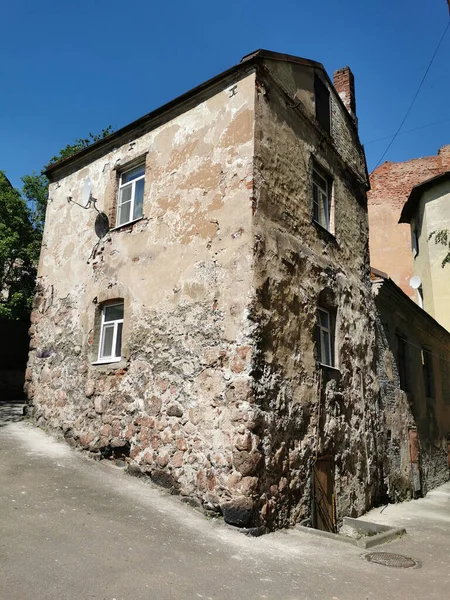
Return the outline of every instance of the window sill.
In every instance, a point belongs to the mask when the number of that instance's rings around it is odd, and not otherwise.
[[[123,359],[123,357],[118,357],[114,358],[110,358],[108,359],[98,360],[96,361],[91,363],[91,365],[108,365],[108,364],[121,362]]]
[[[327,369],[340,373],[340,369],[337,367],[331,366],[324,363],[318,362],[318,366],[321,368]]]
[[[143,220],[144,217],[142,216],[126,223],[121,224],[114,227],[110,229],[111,232],[116,231],[118,231],[124,229],[129,228],[133,225],[139,221]]]
[[[336,245],[338,245],[337,239],[336,238],[334,234],[332,233],[322,225],[320,223],[313,219],[312,222],[313,224],[321,235],[327,239],[325,240],[332,242]]]

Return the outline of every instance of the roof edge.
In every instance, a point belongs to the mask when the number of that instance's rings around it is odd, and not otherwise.
[[[97,141],[67,158],[62,159],[54,163],[47,166],[43,172],[51,181],[55,179],[54,176],[57,172],[81,160],[90,154],[98,151],[103,148],[111,148],[115,147],[120,139],[155,119],[169,113],[177,107],[231,76],[237,74],[244,73],[250,73],[253,68],[256,61],[251,60],[244,63],[239,63],[209,79],[179,96],[119,129],[108,136]]]
[[[413,214],[422,194],[428,189],[430,189],[436,183],[450,179],[450,171],[445,171],[445,172],[428,179],[414,186],[411,191],[403,207],[398,223],[410,223]]]
[[[386,285],[398,296],[405,301],[407,306],[419,316],[422,318],[430,320],[434,324],[441,334],[444,334],[450,341],[450,332],[444,327],[433,317],[426,311],[417,305],[389,276],[385,277],[381,275],[382,271],[378,271],[380,274],[378,280],[372,280],[372,285],[379,284],[380,287]],[[377,270],[371,267],[372,272]]]

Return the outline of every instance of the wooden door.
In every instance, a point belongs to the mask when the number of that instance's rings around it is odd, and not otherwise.
[[[323,457],[316,460],[313,470],[313,492],[314,496],[313,507],[313,524],[314,528],[335,533],[336,529],[335,501],[334,494],[334,461],[332,457]]]

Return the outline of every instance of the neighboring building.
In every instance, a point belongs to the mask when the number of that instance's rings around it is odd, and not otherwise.
[[[397,163],[385,162],[372,172],[370,176],[370,183],[371,189],[368,193],[368,205],[370,236],[369,240],[371,263],[375,268],[388,273],[394,282],[411,298],[417,302],[418,298],[415,290],[410,287],[410,279],[414,275],[413,258],[413,251],[410,229],[408,225],[398,223],[403,207],[411,193],[413,188],[434,177],[450,171],[450,144],[441,148],[436,156],[425,157]]]
[[[416,290],[418,303],[443,326],[450,332],[450,264],[445,271],[443,267],[443,260],[448,252],[448,247],[441,244],[436,244],[433,233],[443,229],[450,230],[450,170],[442,174],[422,182],[413,188],[403,208],[400,218],[400,223],[409,223],[412,249],[414,284]]]
[[[376,313],[370,281],[366,192],[369,180],[356,126],[353,80],[348,67],[337,74],[335,89],[319,62],[258,50],[229,70],[73,156],[48,168],[50,192],[32,323],[27,389],[31,413],[40,425],[63,432],[68,442],[100,456],[123,454],[152,479],[225,514],[226,520],[242,525],[288,526],[310,515],[318,528],[332,529],[343,515],[359,515],[385,494],[387,443],[376,375]],[[109,215],[110,231],[94,210],[82,210],[82,191],[89,176],[98,209]]]
[[[0,352],[0,401],[24,399],[23,391],[29,344],[28,332],[30,307],[29,302],[33,294],[36,270],[29,257],[33,238],[33,230],[28,210],[25,203],[4,173],[0,170],[0,338],[3,342]]]
[[[386,420],[385,428],[389,439],[387,464],[388,464],[389,497],[402,499],[409,496],[420,495],[448,480],[449,471],[450,447],[450,333],[403,293],[399,287],[385,274],[373,269],[372,275],[375,300],[379,315],[378,335],[379,351],[378,375]]]

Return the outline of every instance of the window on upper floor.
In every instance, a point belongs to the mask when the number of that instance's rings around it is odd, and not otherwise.
[[[423,287],[421,284],[418,289],[417,287],[417,293],[418,303],[419,307],[423,309],[424,307],[424,298]]]
[[[122,335],[124,315],[124,305],[123,301],[116,300],[103,305],[101,309],[101,319],[100,332],[98,362],[111,362],[120,361],[122,354]]]
[[[145,180],[145,163],[123,172],[120,174],[116,220],[116,227],[124,225],[142,217],[143,213],[144,186]]]
[[[426,397],[431,398],[435,397],[434,371],[433,370],[433,357],[430,351],[426,348],[422,348],[421,352],[422,360],[423,374],[424,382]]]
[[[331,130],[330,94],[330,93],[327,87],[320,78],[319,76],[315,75],[314,80],[315,105],[316,119],[329,134]]]
[[[317,357],[319,362],[323,365],[333,367],[335,366],[334,331],[335,327],[334,326],[335,321],[334,317],[329,310],[319,306],[317,310],[316,336],[317,340]]]
[[[414,227],[413,231],[412,232],[412,245],[413,257],[415,258],[419,253],[419,239],[417,227]]]
[[[313,196],[313,220],[327,230],[331,232],[332,189],[332,179],[321,168],[314,164],[312,178]]]

